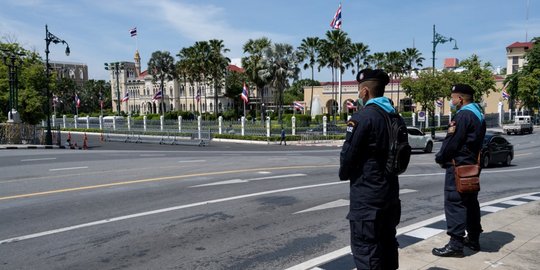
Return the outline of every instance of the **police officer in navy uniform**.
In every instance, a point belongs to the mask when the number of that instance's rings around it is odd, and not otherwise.
[[[363,69],[359,72],[356,78],[359,84],[359,106],[365,104],[364,108],[354,114],[347,124],[346,138],[340,154],[340,161],[339,176],[341,180],[350,180],[350,208],[347,218],[350,222],[351,236],[351,247],[357,269],[398,269],[398,244],[396,238],[396,227],[400,221],[401,207],[399,196],[399,185],[397,175],[385,175],[385,166],[388,156],[388,148],[389,136],[385,118],[382,113],[391,113],[395,111],[389,99],[384,96],[384,90],[389,81],[388,75],[382,70]],[[400,117],[402,126],[404,122]],[[399,117],[396,113],[392,115]]]
[[[448,127],[448,131],[440,150],[436,155],[435,161],[446,170],[444,190],[444,204],[447,227],[447,233],[450,237],[450,242],[441,248],[433,248],[432,253],[437,256],[446,257],[464,257],[463,251],[464,245],[474,251],[480,251],[479,237],[482,230],[479,204],[478,199],[478,192],[470,193],[460,193],[456,190],[453,159],[456,165],[476,164],[482,147],[486,129],[486,124],[480,106],[473,102],[474,89],[466,84],[457,84],[452,87],[451,98],[451,107],[455,107],[457,112]]]

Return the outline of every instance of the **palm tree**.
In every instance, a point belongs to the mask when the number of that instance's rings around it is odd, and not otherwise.
[[[222,55],[230,50],[224,47],[223,40],[211,39],[209,43],[211,50],[209,61],[211,78],[213,82],[214,88],[214,113],[217,117],[218,113],[218,92],[221,88],[221,84],[224,79],[227,68],[230,62],[230,59]]]
[[[304,70],[310,68],[311,68],[311,79],[313,83],[314,79],[314,66],[317,60],[319,52],[320,44],[320,39],[317,37],[308,37],[303,39],[301,44],[298,49],[303,58],[307,58],[307,61],[304,65]],[[313,100],[313,94],[314,88],[312,83],[311,90],[310,105],[310,111],[312,110]]]
[[[407,64],[405,68],[407,70],[409,78],[412,74],[412,71],[415,70],[414,66],[412,65],[416,65],[417,67],[421,67],[423,66],[422,62],[426,59],[420,55],[423,55],[415,48],[407,48],[402,50],[402,54],[405,59],[406,64]]]
[[[332,68],[332,70],[337,69],[340,71],[339,76],[339,82],[341,85],[342,75],[346,68],[351,65],[352,56],[351,51],[351,40],[346,33],[339,29],[335,30],[329,31],[326,32],[326,39],[321,42],[321,51],[322,59],[320,63]],[[339,96],[338,109],[341,109],[341,89],[339,89]],[[335,122],[335,111],[332,104],[332,114],[334,117]],[[334,82],[334,71],[332,76]]]
[[[246,72],[247,76],[252,83],[254,83],[260,96],[261,123],[264,123],[264,118],[265,114],[263,106],[264,102],[264,86],[268,83],[259,77],[259,71],[264,67],[262,66],[263,60],[263,52],[272,45],[271,40],[265,37],[254,40],[250,39],[244,44],[243,49],[244,53],[249,53],[250,55],[241,59],[242,65]]]
[[[297,80],[299,72],[298,64],[299,62],[299,58],[293,47],[288,44],[279,44],[279,43],[271,46],[264,51],[264,63],[263,61],[264,68],[259,71],[259,77],[265,81],[268,81],[275,90],[277,94],[276,102],[278,106],[279,123],[282,123],[283,90],[288,86],[288,80],[290,79]]]
[[[379,69],[383,68],[385,64],[385,53],[379,52],[378,52],[366,57],[368,58],[367,63],[368,61],[369,65],[370,68]]]
[[[199,93],[199,88],[197,93],[197,94],[201,94],[201,97],[199,99],[199,111],[201,114],[202,110],[201,105],[202,94],[204,94],[204,109],[206,112],[206,88],[211,67],[210,62],[211,53],[211,49],[210,45],[208,41],[197,41],[194,45],[195,54],[194,65],[195,71],[198,72],[197,78],[198,76],[199,87],[202,81],[203,90],[202,88],[203,93]]]
[[[354,75],[358,72],[363,68],[368,65],[367,59],[367,55],[369,52],[369,46],[364,44],[361,42],[357,43],[353,43],[351,47],[353,57],[354,66],[352,70],[352,74]]]
[[[387,52],[385,53],[386,59],[384,68],[389,75],[390,78],[394,80],[394,81],[398,79],[403,70],[404,63],[404,59],[400,51],[392,51],[391,52]],[[400,104],[399,95],[399,87],[398,90],[396,107],[399,108]],[[391,99],[393,99],[393,86],[394,84],[391,79]]]
[[[152,80],[154,84],[158,79],[160,82],[160,87],[162,96],[161,101],[162,106],[160,106],[162,114],[164,117],[165,109],[165,97],[164,84],[165,80],[173,80],[176,76],[175,68],[174,63],[174,59],[168,51],[156,51],[152,53],[152,54],[150,59],[148,63],[148,73],[152,76]]]

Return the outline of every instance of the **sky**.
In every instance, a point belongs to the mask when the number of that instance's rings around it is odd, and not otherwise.
[[[168,51],[175,57],[182,48],[191,46],[197,41],[215,39],[221,39],[230,51],[226,55],[236,63],[244,56],[242,46],[247,40],[268,37],[275,43],[287,43],[297,47],[305,37],[324,37],[340,1],[332,0],[100,0],[0,0],[0,37],[2,42],[17,42],[27,49],[35,50],[45,59],[45,24],[51,33],[68,42],[71,52],[69,56],[64,55],[65,46],[61,44],[50,44],[50,61],[64,61],[88,64],[89,78],[110,80],[108,73],[104,68],[104,62],[133,61],[135,50],[139,49],[143,71],[152,53],[157,50]],[[402,50],[413,47],[417,48],[425,59],[423,67],[432,66],[433,25],[436,25],[436,32],[446,37],[453,37],[457,42],[458,50],[453,50],[454,43],[439,43],[436,48],[436,67],[441,69],[444,58],[456,58],[463,60],[476,53],[483,62],[489,62],[495,67],[506,67],[506,47],[516,41],[524,42],[540,35],[540,0],[417,0],[413,1],[387,0],[372,1],[362,0],[342,0],[342,28],[354,42],[361,42],[369,46],[370,53]],[[331,81],[331,70],[323,69],[314,78],[320,81]],[[354,80],[353,74],[349,69],[343,76],[343,80]],[[310,70],[302,70],[301,78],[310,78]],[[128,30],[137,27],[137,37],[131,37]]]

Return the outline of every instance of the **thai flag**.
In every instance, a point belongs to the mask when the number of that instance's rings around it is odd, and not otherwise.
[[[296,110],[304,110],[304,107],[300,102],[296,101],[295,101],[294,100],[293,105]]]
[[[502,96],[505,100],[509,99],[510,95],[511,94],[509,94],[504,90],[502,90]]]
[[[241,95],[242,100],[247,104],[249,101],[248,93],[248,89],[245,82],[243,84],[243,89]]]
[[[162,94],[161,90],[159,91],[153,96],[152,100],[157,100],[162,98]]]
[[[341,13],[341,4],[340,4],[336,12],[330,25],[332,29],[340,29],[341,27],[342,22]]]
[[[131,37],[137,36],[137,28],[135,27],[131,29],[130,28],[130,32],[129,30]]]
[[[121,99],[121,102],[125,102],[129,100],[129,92],[126,92],[125,96]]]
[[[441,100],[437,100],[436,103],[437,108],[438,107],[442,107],[443,103],[443,101]]]
[[[200,90],[197,91],[196,100],[198,102],[200,102],[201,98]]]
[[[357,108],[354,103],[353,101],[349,100],[347,100],[346,107],[347,105],[347,109],[355,109]]]
[[[76,107],[79,108],[80,106],[80,101],[81,103],[79,96],[78,98],[78,94],[76,94],[75,97]]]

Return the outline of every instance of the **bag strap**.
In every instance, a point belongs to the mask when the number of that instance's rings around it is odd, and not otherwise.
[[[479,151],[477,159],[477,161],[476,165],[480,165],[480,163],[481,151]],[[456,167],[455,160],[456,159],[452,159],[453,166]]]

